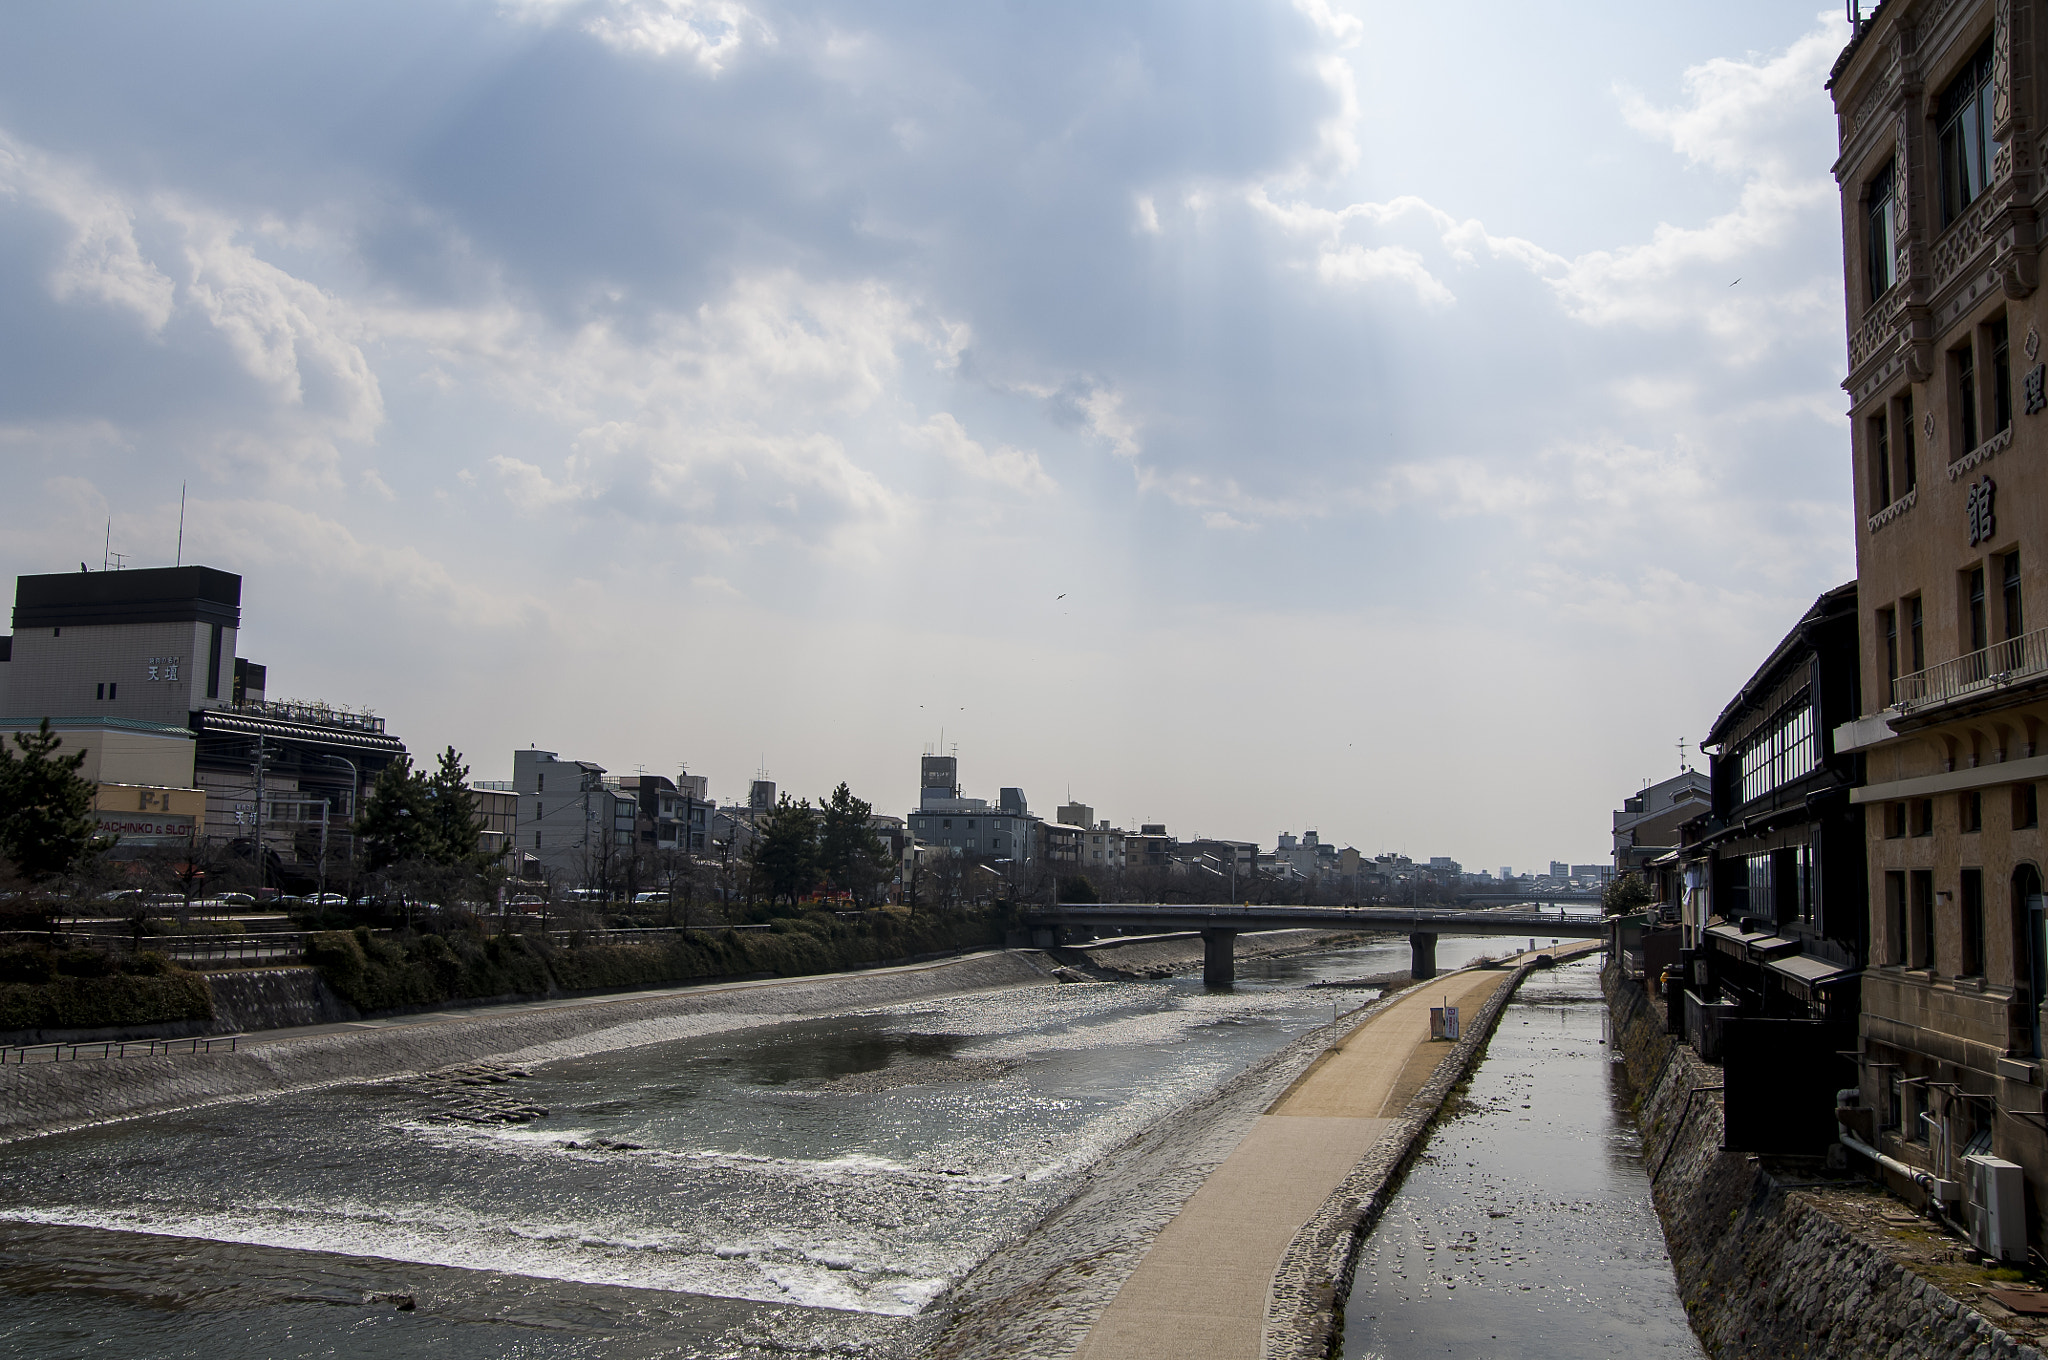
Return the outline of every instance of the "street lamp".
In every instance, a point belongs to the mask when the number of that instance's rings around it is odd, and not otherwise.
[[[351,818],[355,815],[360,795],[360,774],[356,763],[348,757],[330,753],[316,752],[315,756],[320,759],[338,761],[351,770],[351,797],[349,805],[349,814]],[[326,881],[328,852],[327,835],[327,818],[323,815],[321,858],[319,880],[319,892],[323,900],[326,894]],[[355,860],[351,853],[351,867]],[[354,840],[351,836],[351,852]]]

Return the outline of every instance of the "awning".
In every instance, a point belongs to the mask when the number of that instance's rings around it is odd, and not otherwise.
[[[1838,964],[1815,956],[1799,955],[1769,962],[1765,966],[1767,971],[1777,974],[1796,990],[1811,999],[1811,991],[1816,986],[1842,977],[1854,971],[1853,966]]]
[[[1767,931],[1752,931],[1723,923],[1708,925],[1703,933],[1725,953],[1752,962],[1764,962],[1786,954],[1796,954],[1802,947],[1802,942]]]

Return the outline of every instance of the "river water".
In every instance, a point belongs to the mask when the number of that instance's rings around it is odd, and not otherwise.
[[[1421,1356],[1513,1357],[1517,1360],[1574,1360],[1591,1355],[1694,1358],[1702,1354],[1680,1303],[1628,1106],[1625,1079],[1609,1048],[1595,958],[1530,975],[1506,1010],[1454,1116],[1436,1129],[1362,1252],[1344,1324],[1346,1360],[1402,1360]]]
[[[922,1306],[1066,1193],[1072,1174],[1138,1129],[1371,993],[1307,985],[1405,968],[1405,939],[1344,950],[1246,966],[1231,992],[1206,992],[1195,979],[1014,989],[648,1042],[643,1030],[595,1036],[514,1056],[528,1077],[492,1089],[548,1108],[547,1116],[516,1127],[449,1122],[437,1102],[408,1082],[371,1083],[222,1104],[0,1147],[0,1353],[42,1356],[260,1358],[787,1356],[882,1354]],[[1448,968],[1503,946],[1503,941],[1443,939],[1438,960]]]

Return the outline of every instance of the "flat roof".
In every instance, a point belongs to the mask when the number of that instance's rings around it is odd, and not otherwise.
[[[238,628],[241,576],[206,566],[18,576],[13,621],[15,629],[49,627],[172,622],[203,622]]]

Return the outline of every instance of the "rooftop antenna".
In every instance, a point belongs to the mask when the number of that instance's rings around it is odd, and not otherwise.
[[[105,543],[103,549],[103,571],[109,568],[111,556],[110,549],[111,527],[111,520],[109,516],[107,523]]]
[[[1677,743],[1681,773],[1690,771],[1686,755],[1688,743],[1684,738]]]
[[[186,483],[181,481],[181,490],[179,524],[178,528],[176,565],[182,567],[182,541],[185,518],[186,498]]]

